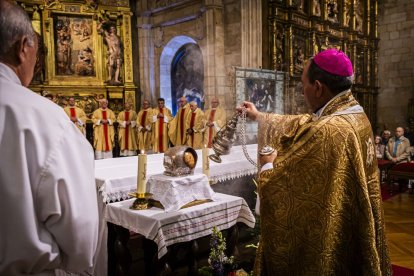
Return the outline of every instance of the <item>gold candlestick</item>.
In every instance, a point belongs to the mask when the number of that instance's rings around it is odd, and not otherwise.
[[[137,184],[137,192],[133,193],[130,193],[131,196],[136,198],[136,200],[135,200],[130,208],[136,210],[141,210],[148,209],[149,207],[149,200],[153,194],[147,193],[146,194],[147,170],[147,155],[143,152],[145,151],[141,151],[141,152],[138,156],[138,161]]]

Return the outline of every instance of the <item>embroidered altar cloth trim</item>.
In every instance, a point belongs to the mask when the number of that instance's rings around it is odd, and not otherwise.
[[[255,226],[255,218],[244,199],[239,197],[219,193],[215,193],[215,201],[202,204],[171,212],[166,212],[163,210],[155,207],[145,210],[136,211],[129,208],[135,199],[133,199],[107,204],[105,212],[105,218],[107,221],[125,228],[142,235],[146,238],[154,241],[157,245],[159,259],[167,253],[167,247],[175,243],[186,242],[206,236],[210,235],[215,225],[220,231],[230,228],[238,222],[241,222],[252,228]]]
[[[158,201],[163,205],[165,212],[175,211],[179,210],[183,206],[196,200],[206,200],[204,199],[214,200],[214,192],[211,188],[207,176],[203,174],[189,175],[188,176],[176,177],[168,176],[161,174],[150,176],[147,183],[147,192],[151,193],[153,199]]]

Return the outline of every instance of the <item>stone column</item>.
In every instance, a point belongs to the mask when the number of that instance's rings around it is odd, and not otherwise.
[[[206,100],[207,107],[209,107],[209,103],[212,96],[218,97],[221,103],[221,106],[227,106],[226,101],[230,100],[225,98],[225,92],[226,78],[224,60],[224,37],[223,14],[223,4],[222,0],[206,0],[205,3],[206,10],[205,14],[206,32],[206,39],[205,54],[203,52],[205,73],[204,78],[204,93]]]
[[[247,68],[258,68],[262,66],[262,9],[261,0],[242,0],[241,5],[241,66]]]
[[[140,75],[140,87],[142,92],[141,97],[141,102],[145,99],[150,101],[152,103],[156,102],[153,98],[155,94],[155,75],[154,62],[155,64],[154,55],[154,44],[151,30],[152,30],[151,18],[149,12],[148,14],[144,13],[142,17],[139,17],[138,25],[139,49],[140,63],[139,65],[141,74]]]

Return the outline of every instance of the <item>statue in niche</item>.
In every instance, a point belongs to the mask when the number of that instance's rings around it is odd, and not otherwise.
[[[344,4],[344,25],[345,27],[349,27],[350,20],[351,14],[351,2],[348,0],[346,0]]]
[[[356,23],[355,30],[358,32],[362,32],[363,30],[363,21],[362,10],[362,6],[359,0],[357,0],[355,3],[355,25]]]
[[[119,79],[121,65],[122,61],[121,56],[121,41],[120,37],[116,33],[116,28],[114,24],[106,21],[104,21],[98,24],[98,33],[102,35],[107,46],[107,62],[108,76],[107,83],[113,85],[119,85],[122,83]]]
[[[305,58],[303,46],[296,43],[295,42],[294,53],[294,72],[296,73],[300,73],[303,71],[305,60]]]
[[[313,0],[312,13],[315,16],[321,16],[321,9],[320,0]]]
[[[338,7],[337,0],[331,0],[327,3],[328,19],[328,20],[332,22],[333,23],[338,23]]]
[[[70,21],[68,20],[62,21],[64,20],[58,20],[56,25],[57,43],[56,42],[57,48],[57,55],[56,53],[57,61],[57,75],[72,75],[73,73],[71,67],[71,51],[72,53],[71,45],[72,41],[71,36]]]

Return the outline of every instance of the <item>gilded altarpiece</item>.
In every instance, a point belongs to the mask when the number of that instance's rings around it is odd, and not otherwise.
[[[370,119],[375,130],[376,123],[376,106],[378,90],[377,68],[378,60],[378,36],[377,32],[378,0],[312,0],[308,1],[298,0],[267,0],[268,16],[265,28],[268,33],[269,40],[268,54],[270,58],[270,69],[287,72],[290,77],[289,82],[289,89],[285,101],[285,112],[292,114],[302,113],[307,111],[301,91],[300,82],[301,73],[306,60],[322,50],[334,47],[343,51],[350,57],[354,65],[355,81],[353,92]]]
[[[17,1],[27,12],[38,35],[39,41],[38,61],[35,70],[35,75],[30,87],[33,91],[49,98],[62,107],[66,106],[69,97],[75,97],[76,105],[84,109],[86,114],[90,118],[94,110],[98,108],[100,99],[105,98],[109,100],[109,107],[117,113],[122,110],[124,102],[129,102],[136,106],[136,88],[133,77],[131,27],[131,12],[128,1],[113,1],[109,0],[97,1],[92,0],[80,1],[44,1]]]

